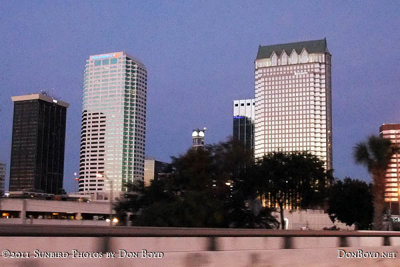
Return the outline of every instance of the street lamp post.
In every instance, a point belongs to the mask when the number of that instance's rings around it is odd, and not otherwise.
[[[76,182],[75,192],[78,194],[79,192],[79,177],[76,175],[78,175],[77,172],[74,172],[74,178]]]
[[[96,176],[98,178],[102,178],[106,180],[110,183],[110,192],[109,196],[110,210],[109,221],[110,219],[110,226],[114,225],[113,224],[113,191],[113,180],[109,179],[104,172],[103,174],[97,173]]]

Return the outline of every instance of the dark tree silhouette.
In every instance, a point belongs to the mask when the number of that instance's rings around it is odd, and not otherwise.
[[[372,192],[372,185],[364,182],[365,181],[354,180],[350,178],[345,178],[344,181],[336,180],[329,191],[328,212],[333,222],[339,220],[349,226],[354,224],[356,230],[361,229],[370,229],[372,221],[373,215]]]
[[[326,172],[324,168],[324,163],[318,158],[310,153],[302,152],[285,153],[277,152],[268,154],[256,162],[255,176],[258,176],[257,180],[260,184],[261,192],[267,202],[273,205],[276,204],[279,208],[282,229],[284,229],[284,209],[287,204],[292,208],[305,208],[318,206],[322,206],[324,200],[327,196],[327,186],[332,182],[331,172]]]
[[[261,206],[261,202],[257,198],[257,191],[250,187],[254,183],[248,173],[253,163],[252,152],[245,149],[239,142],[231,140],[215,145],[209,145],[204,148],[190,149],[185,155],[172,158],[172,173],[165,178],[154,182],[148,187],[144,187],[142,183],[130,185],[130,190],[117,206],[116,209],[121,219],[128,212],[135,214],[132,219],[133,225],[189,227],[247,227],[270,228],[277,225],[277,221],[271,214],[270,209]]]
[[[387,167],[393,154],[399,151],[392,144],[390,140],[375,136],[371,136],[364,142],[358,143],[354,148],[354,156],[356,163],[366,166],[369,172],[371,173],[373,181],[373,199],[374,211],[373,228],[376,230],[382,230],[382,226],[384,210],[384,193],[385,175]]]

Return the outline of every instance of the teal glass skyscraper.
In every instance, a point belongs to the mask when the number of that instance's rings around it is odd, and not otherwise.
[[[84,78],[80,157],[79,186],[79,193],[90,194],[97,199],[106,199],[112,196],[117,197],[120,192],[125,191],[125,185],[136,180],[143,180],[144,174],[146,117],[147,72],[145,66],[138,60],[123,52],[110,53],[90,56],[86,63]]]

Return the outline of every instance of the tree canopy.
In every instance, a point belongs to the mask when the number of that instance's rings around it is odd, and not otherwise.
[[[234,140],[230,141],[195,149],[191,149],[184,155],[172,158],[171,167],[172,171],[167,178],[152,182],[151,186],[145,188],[142,183],[131,185],[131,190],[116,208],[121,218],[125,212],[133,212],[133,225],[189,227],[230,227],[253,228],[276,228],[279,224],[276,219],[271,213],[275,206],[280,208],[282,229],[284,225],[283,212],[284,207],[299,208],[309,208],[321,206],[326,197],[327,187],[331,181],[331,173],[325,171],[323,162],[317,157],[305,152],[279,153],[271,153],[254,162],[253,153]]]
[[[266,201],[271,203],[272,205],[276,204],[280,210],[282,230],[284,227],[284,208],[288,206],[292,208],[309,208],[317,206],[322,206],[323,202],[327,195],[327,189],[332,180],[330,171],[325,171],[323,162],[315,156],[306,152],[293,152],[289,153],[275,152],[266,155],[261,159],[256,162],[255,171],[256,180],[261,184],[261,193],[264,197]]]
[[[372,196],[372,185],[355,179],[345,178],[344,181],[336,180],[330,189],[329,195],[328,206],[329,206],[328,211],[333,222],[336,220],[346,223],[346,225],[350,226],[354,224],[356,229],[370,229],[372,222],[373,213]]]
[[[397,148],[393,146],[391,140],[376,136],[371,136],[364,142],[358,143],[354,148],[354,158],[356,162],[365,166],[372,175],[373,183],[373,199],[374,213],[373,226],[375,230],[382,230],[383,215],[385,210],[384,203],[384,193],[385,175],[387,167],[393,154],[398,152]]]
[[[259,228],[269,228],[277,226],[277,222],[268,208],[263,207],[258,199],[248,172],[253,162],[252,151],[247,150],[237,141],[230,140],[216,145],[210,145],[203,148],[191,149],[185,154],[179,157],[172,157],[172,172],[167,178],[157,181],[153,181],[149,187],[144,187],[142,183],[137,183],[130,186],[130,191],[122,201],[117,205],[116,209],[121,218],[125,212],[131,212],[135,214],[132,219],[133,225],[184,227],[236,227]]]

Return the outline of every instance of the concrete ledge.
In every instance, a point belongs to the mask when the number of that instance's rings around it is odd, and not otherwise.
[[[187,228],[151,227],[97,226],[96,227],[79,225],[74,226],[54,225],[44,227],[40,225],[28,225],[2,224],[0,227],[0,236],[64,236],[101,237],[105,236],[128,237],[346,237],[382,237],[386,236],[391,237],[400,237],[400,232],[390,231],[342,231],[288,230],[243,229],[223,228]],[[362,245],[361,243],[356,245]]]

